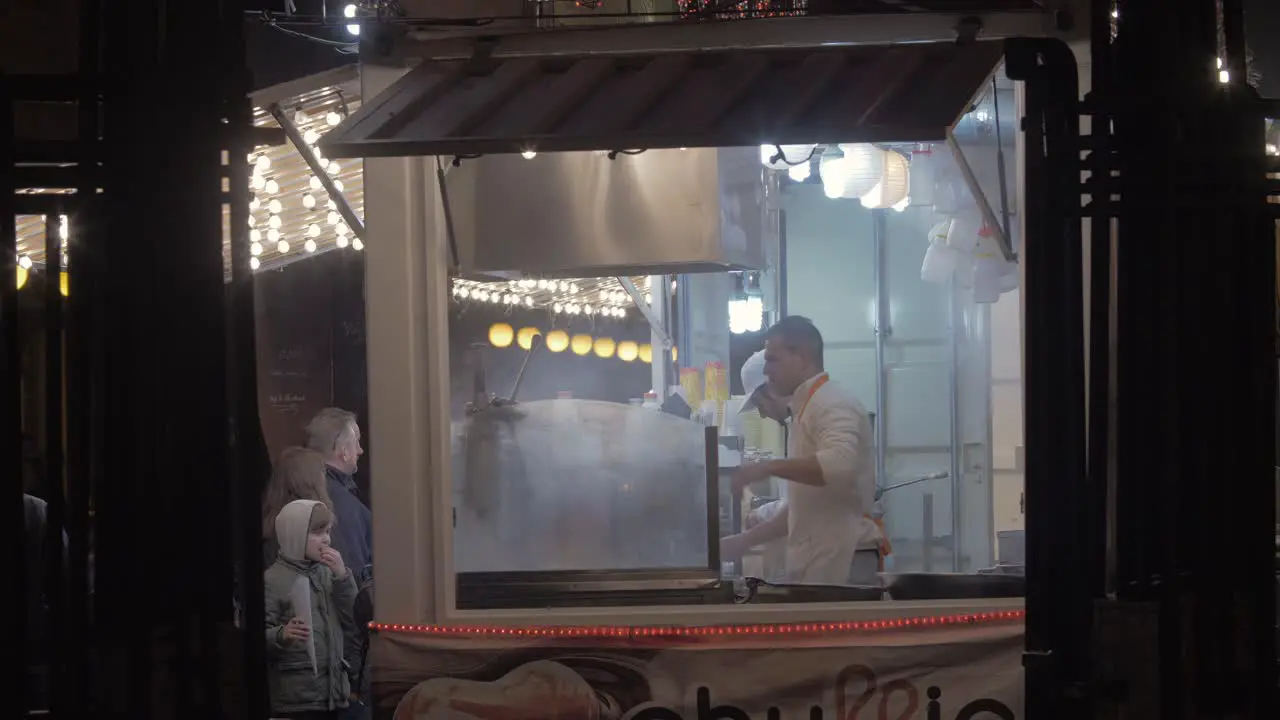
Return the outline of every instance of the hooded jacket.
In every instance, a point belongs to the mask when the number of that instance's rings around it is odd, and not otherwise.
[[[344,634],[354,631],[353,607],[356,594],[356,585],[350,567],[343,578],[336,578],[326,565],[305,558],[311,514],[318,501],[298,500],[285,505],[274,521],[279,548],[275,562],[264,574],[266,622],[265,636],[268,654],[268,676],[273,712],[327,711],[346,707],[351,693],[343,656]],[[315,650],[315,665],[313,669],[307,641],[287,641],[283,634],[285,624],[300,613],[293,600],[304,592],[310,593],[311,641]]]

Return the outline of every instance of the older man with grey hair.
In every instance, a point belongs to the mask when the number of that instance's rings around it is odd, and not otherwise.
[[[360,430],[355,413],[337,408],[326,408],[317,413],[306,427],[307,447],[321,454],[325,458],[327,487],[336,520],[332,533],[332,545],[342,556],[347,566],[353,570],[359,583],[367,581],[371,573],[372,547],[371,524],[371,511],[358,497],[353,475],[357,468],[359,458],[363,453]]]

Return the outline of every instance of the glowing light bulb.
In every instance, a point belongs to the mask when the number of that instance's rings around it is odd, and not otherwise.
[[[19,266],[23,268],[28,270],[32,268],[33,262],[28,255],[22,255],[18,261]]]
[[[276,248],[279,253],[287,253],[290,249],[290,245],[287,240],[282,239],[277,242]]]
[[[295,111],[293,118],[295,125],[301,126],[311,121],[311,119],[300,106]]]
[[[271,229],[280,229],[282,226],[282,221],[278,215],[271,215],[269,219],[268,224]]]
[[[256,224],[256,218],[252,215],[247,216],[247,223],[250,227],[254,227]]]
[[[249,203],[249,210],[253,211],[257,210],[261,204],[260,200],[255,196],[254,196]]]
[[[563,312],[564,308],[561,303],[553,303],[553,312],[558,313]]]
[[[307,239],[304,244],[305,251],[309,253],[314,252],[317,248],[316,242],[312,239]]]
[[[333,186],[338,192],[342,192],[344,189],[344,185],[341,180],[337,179],[333,179]]]
[[[326,114],[325,118],[326,124],[332,127],[340,124],[342,120],[342,116],[338,113],[334,111],[331,111]]]
[[[260,175],[252,175],[250,182],[251,188],[257,191],[265,190],[264,189],[266,185],[266,181],[264,177]]]
[[[261,238],[261,232],[256,229],[252,229],[249,234],[249,238],[251,242],[260,242]]]
[[[348,246],[349,241],[347,237],[343,236],[338,236],[336,241],[336,245],[340,248],[344,248]]]
[[[526,150],[521,152],[521,156],[525,159],[532,159],[536,157],[537,153],[533,150]]]
[[[307,231],[308,236],[312,238],[319,237],[321,233],[321,229],[318,225],[313,223],[308,226]]]
[[[251,256],[257,257],[262,254],[263,248],[262,244],[256,241],[250,244],[250,250]]]
[[[329,161],[327,168],[328,172],[332,175],[336,175],[341,172],[341,168],[340,164],[336,161]]]
[[[341,220],[341,216],[336,212],[330,211],[327,216],[327,221],[329,225],[337,225]]]
[[[363,242],[357,237],[352,243],[353,249],[357,251],[363,250],[364,246]]]
[[[265,171],[271,168],[271,160],[269,156],[265,154],[258,156],[255,162],[255,167],[260,170]]]
[[[268,242],[275,242],[279,240],[281,236],[280,231],[275,229],[269,229],[266,235]]]
[[[811,174],[811,167],[810,163],[802,163],[802,164],[790,166],[787,172],[790,179],[795,182],[804,182]]]
[[[360,32],[360,24],[347,24],[346,27],[346,31],[350,34],[354,36],[359,36]]]
[[[526,307],[532,308],[534,304],[532,297],[526,296],[524,299],[524,303]]]
[[[251,257],[249,263],[250,268],[253,270],[259,269],[260,265],[260,260],[256,257]]]
[[[280,189],[279,185],[277,181],[273,179],[266,181],[264,187],[265,191],[270,194],[274,194],[278,193]]]
[[[304,142],[308,145],[313,145],[320,139],[320,134],[313,129],[309,129],[304,132],[303,136]]]
[[[335,201],[331,199],[326,201],[326,206],[328,210],[336,210],[337,206]]]
[[[283,205],[281,201],[277,199],[272,199],[268,204],[268,208],[269,212],[273,214],[277,214],[281,213],[283,209]]]
[[[574,283],[570,283],[569,288],[569,292],[576,294],[580,292],[580,288],[578,284]]]
[[[323,185],[321,181],[318,177],[313,175],[309,181],[309,187],[313,190],[317,191],[323,189]]]
[[[349,230],[348,226],[344,223],[338,223],[334,229],[335,233],[339,235],[344,235],[348,234]]]
[[[314,197],[310,194],[305,194],[302,198],[302,203],[305,209],[312,209],[316,206],[316,201]]]

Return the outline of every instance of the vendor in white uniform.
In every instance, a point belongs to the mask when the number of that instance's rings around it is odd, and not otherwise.
[[[743,533],[722,539],[722,559],[735,560],[753,547],[784,537],[786,541],[786,573],[788,582],[807,584],[875,584],[880,529],[868,516],[875,493],[874,435],[869,414],[845,387],[831,380],[824,370],[822,335],[809,319],[791,315],[767,330],[763,362],[767,383],[754,389],[743,384],[749,396],[744,409],[756,407],[764,417],[780,420],[789,411],[788,458],[746,465],[733,474],[735,495],[751,484],[774,476],[789,482],[779,507],[759,509],[760,520]],[[748,367],[744,364],[743,379],[748,380]]]

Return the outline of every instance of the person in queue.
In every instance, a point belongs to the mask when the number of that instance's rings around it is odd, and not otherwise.
[[[338,408],[326,408],[317,413],[306,427],[307,447],[321,455],[325,464],[326,487],[336,519],[330,544],[344,557],[354,576],[358,589],[354,609],[355,628],[346,645],[346,661],[351,673],[352,701],[343,714],[344,720],[367,720],[371,715],[371,706],[366,704],[371,692],[371,677],[367,669],[370,638],[367,624],[373,620],[372,558],[372,516],[369,507],[359,498],[353,477],[362,454],[361,433],[355,413]]]
[[[822,335],[809,319],[790,315],[767,330],[762,372],[768,381],[756,387],[744,408],[757,408],[766,419],[790,418],[786,458],[745,465],[731,476],[735,495],[753,483],[775,477],[787,481],[784,497],[768,518],[761,518],[742,533],[722,539],[722,558],[737,559],[754,546],[786,537],[786,581],[801,584],[873,584],[879,558],[855,566],[855,556],[860,545],[874,544],[881,531],[868,516],[875,493],[874,436],[869,413],[846,388],[831,380],[824,369]]]
[[[358,583],[363,583],[371,575],[372,545],[371,511],[358,496],[353,476],[357,469],[359,457],[363,454],[360,429],[355,414],[338,408],[326,408],[317,413],[306,427],[307,447],[320,454],[324,462],[328,496],[337,521],[332,542],[333,547],[340,552],[355,575]]]
[[[323,456],[314,450],[294,446],[282,451],[274,464],[271,476],[263,494],[262,511],[264,554],[264,567],[269,567],[275,560],[279,545],[275,532],[275,518],[283,507],[296,500],[316,500],[331,508],[333,504],[328,491],[326,472],[327,465]]]

